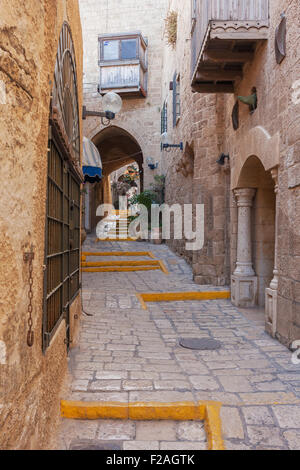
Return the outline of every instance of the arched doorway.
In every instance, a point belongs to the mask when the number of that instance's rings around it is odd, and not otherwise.
[[[265,289],[269,287],[273,276],[274,264],[275,242],[275,211],[276,199],[274,189],[274,182],[270,172],[266,172],[261,162],[256,156],[252,156],[247,160],[242,169],[238,184],[238,188],[251,188],[255,189],[255,195],[253,201],[251,221],[252,259],[254,271],[257,277],[257,297],[256,302],[258,306],[265,307]]]
[[[111,189],[110,184],[110,174],[134,162],[138,165],[140,173],[140,187],[143,192],[143,155],[141,147],[135,138],[125,130],[116,126],[107,126],[92,139],[99,151],[102,159],[103,171],[103,178],[101,183],[95,185],[91,197],[92,217],[92,230],[96,227],[98,220],[96,216],[96,211],[98,206],[103,203],[112,203]]]
[[[237,187],[233,190],[237,206],[237,244],[236,265],[232,280],[232,301],[235,305],[246,308],[256,306],[265,307],[266,294],[277,275],[276,266],[276,202],[277,170],[266,171],[260,159],[253,155],[248,158],[241,169],[237,183]],[[271,318],[269,323],[273,323]]]

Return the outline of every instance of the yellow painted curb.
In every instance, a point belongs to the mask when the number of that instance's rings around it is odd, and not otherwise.
[[[108,261],[86,262],[82,262],[82,267],[103,267],[108,266],[106,267],[113,266],[117,267],[120,266],[133,266],[131,267],[138,266],[158,266],[162,269],[161,265],[159,261],[160,260],[127,260],[125,261]]]
[[[109,267],[91,268],[85,267],[80,270],[83,272],[89,273],[106,272],[135,272],[146,271],[161,270],[161,266],[149,266],[141,267],[138,266],[134,267]]]
[[[61,401],[61,416],[65,418],[72,419],[86,419],[90,420],[103,419],[122,419],[126,420],[129,416],[128,407],[127,403],[112,402],[102,403],[93,402]]]
[[[208,450],[225,450],[225,445],[222,436],[222,423],[220,413],[221,408],[221,404],[215,403],[213,404],[209,403],[206,405],[205,424],[205,428],[207,437],[208,445]]]
[[[231,295],[230,291],[210,291],[206,292],[187,292],[165,293],[146,293],[136,294],[137,298],[138,298],[142,305],[143,309],[147,309],[146,302],[158,302],[181,301],[190,301],[197,300],[202,301],[206,300],[229,299]]]
[[[84,257],[85,258],[84,262],[85,261],[87,257],[115,257],[113,256],[120,257],[131,257],[129,256],[136,257],[141,257],[145,256],[154,259],[156,258],[152,252],[121,252],[118,251],[114,252],[83,252],[82,255],[82,261]]]
[[[169,273],[163,261],[159,260],[159,264],[161,268],[162,271],[167,275],[169,275]]]
[[[172,420],[179,421],[204,420],[208,444],[208,450],[224,450],[225,448],[222,436],[221,421],[220,415],[221,403],[209,401],[191,402],[160,403],[156,402],[140,403],[98,402],[83,402],[61,401],[61,417],[69,419],[86,419],[90,420],[105,419],[138,420]]]
[[[96,243],[103,242],[135,242],[139,239],[131,238],[108,238],[106,239],[96,239]]]
[[[197,404],[193,402],[186,402],[164,403],[151,402],[147,403],[129,403],[129,419],[134,420],[171,420],[178,421],[201,420],[205,420],[206,407],[204,403]]]
[[[150,260],[137,260],[115,261],[102,261],[90,262],[82,261],[81,266],[81,272],[90,272],[94,273],[99,272],[127,272],[140,271],[161,270],[165,274],[169,274],[163,262],[159,260],[152,259]]]
[[[136,294],[136,296],[140,302],[142,306],[143,309],[146,310],[147,310],[147,306],[141,294]]]

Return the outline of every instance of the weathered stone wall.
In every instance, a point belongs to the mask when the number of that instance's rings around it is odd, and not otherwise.
[[[234,132],[231,123],[231,111],[237,96],[226,96],[225,130],[226,149],[231,155],[231,188],[237,187],[242,164],[254,153],[267,170],[279,164],[278,221],[278,244],[279,276],[277,337],[288,346],[294,340],[300,338],[300,199],[300,104],[299,95],[300,63],[300,9],[298,0],[271,0],[270,5],[270,20],[269,39],[257,49],[254,62],[246,66],[243,79],[236,90],[236,95],[249,95],[253,86],[257,86],[258,100],[258,108],[251,116],[247,106],[240,104],[240,128]],[[254,254],[255,268],[267,272],[265,287],[269,286],[271,270],[267,260],[271,260],[270,246],[275,237],[274,216],[265,212],[261,214],[261,225],[259,229],[261,239]],[[287,22],[287,56],[279,66],[276,61],[274,44],[275,30],[280,21],[280,14],[285,11]],[[234,270],[236,255],[236,208],[233,200],[232,207],[231,250],[232,270]],[[242,181],[243,186],[258,187],[258,182],[254,182],[250,171],[247,178]],[[270,136],[260,139],[258,125]],[[255,134],[257,145],[253,150],[251,134]],[[271,176],[265,174],[264,185]],[[269,199],[274,196],[268,195],[265,189],[264,196]],[[260,198],[261,189],[257,194],[257,202]],[[263,262],[262,266],[258,267],[258,262]],[[264,303],[262,297],[259,303]]]
[[[123,107],[122,112],[118,114],[113,124],[127,131],[138,143],[142,149],[144,160],[144,185],[145,189],[149,187],[154,175],[161,173],[161,167],[154,171],[150,171],[145,161],[147,157],[152,157],[154,161],[160,163],[160,121],[161,87],[162,47],[162,31],[166,10],[167,0],[154,0],[147,4],[125,0],[112,0],[108,2],[96,0],[80,0],[82,22],[84,42],[84,104],[90,109],[101,109],[101,99],[97,91],[100,74],[98,62],[99,58],[99,45],[98,38],[100,34],[109,34],[140,31],[148,41],[148,98],[129,98],[123,97]],[[99,118],[89,118],[84,123],[84,133],[89,139],[94,139],[103,128]]]
[[[172,0],[169,4],[169,11],[178,11],[177,43],[175,48],[165,45],[162,98],[167,100],[168,106],[168,129],[169,143],[178,143],[182,140],[185,150],[187,143],[194,151],[194,169],[192,174],[186,175],[176,169],[185,157],[185,153],[178,150],[163,153],[163,167],[166,174],[166,203],[171,204],[205,204],[205,244],[203,250],[194,251],[185,251],[186,240],[173,240],[169,242],[170,246],[183,256],[192,264],[195,280],[201,284],[211,284],[220,285],[229,284],[229,254],[228,243],[229,211],[228,191],[229,185],[229,175],[217,165],[216,161],[223,151],[224,109],[224,96],[193,94],[191,88],[191,2],[184,2],[177,0]],[[169,90],[169,84],[172,80],[175,72],[180,75],[180,88],[181,116],[173,128],[173,92]],[[186,157],[192,162],[192,157]]]
[[[59,36],[64,20],[70,24],[76,51],[80,105],[82,106],[82,34],[77,0],[41,1],[12,2],[8,0],[0,0],[0,154],[0,199],[1,203],[0,226],[0,425],[0,449],[42,449],[52,447],[52,436],[59,417],[59,399],[67,368],[65,337],[65,326],[63,322],[44,356],[42,352],[43,279],[48,135],[50,96],[53,84],[54,69]],[[35,344],[31,349],[26,345],[29,278],[28,265],[23,260],[23,253],[30,250],[32,244],[35,255],[33,266],[33,327],[35,334]],[[80,310],[74,303],[71,314]]]
[[[268,287],[273,276],[275,244],[275,186],[270,174],[270,169],[279,167],[279,182],[277,210],[278,218],[278,262],[279,274],[277,338],[287,345],[300,337],[300,270],[299,233],[300,169],[299,149],[300,145],[300,56],[299,52],[300,34],[300,15],[299,2],[292,0],[270,2],[270,24],[268,40],[258,46],[253,62],[244,67],[244,77],[237,86],[234,95],[192,94],[190,85],[191,9],[185,2],[170,0],[168,9],[178,11],[178,38],[175,50],[165,46],[162,99],[167,98],[169,106],[169,143],[188,142],[194,149],[194,174],[186,177],[180,172],[176,173],[176,167],[182,158],[180,150],[163,154],[163,163],[167,178],[167,203],[205,203],[205,249],[192,254],[185,250],[183,241],[171,240],[170,245],[192,263],[196,281],[202,284],[210,283],[220,285],[229,284],[231,275],[235,269],[237,254],[237,205],[231,190],[240,187],[257,188],[252,210],[252,238],[253,264],[258,280],[257,304],[264,306],[264,291]],[[231,114],[238,95],[250,95],[253,85],[258,89],[258,109],[251,115],[248,107],[240,103],[240,126],[237,131],[233,131]],[[274,46],[275,30],[280,21],[280,15],[284,10],[287,18],[287,56],[279,66],[276,61]],[[167,90],[176,69],[181,78],[181,116],[175,128],[172,127],[172,92]],[[222,152],[230,155],[230,169],[217,166],[216,161]],[[248,158],[256,156],[261,166],[245,166]]]

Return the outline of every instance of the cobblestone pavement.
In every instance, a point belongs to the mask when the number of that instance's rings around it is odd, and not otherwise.
[[[194,284],[190,267],[164,245],[153,245],[141,242],[95,243],[94,238],[87,238],[84,251],[152,251],[157,258],[164,261],[170,273],[166,275],[159,271],[119,273],[84,273],[83,278],[84,309],[95,316],[82,318],[80,345],[70,353],[70,368],[72,379],[70,395],[64,398],[87,401],[118,401],[122,402],[151,401],[171,402],[176,401],[216,400],[222,402],[223,435],[227,449],[300,449],[300,366],[292,365],[291,352],[264,332],[263,321],[256,312],[253,316],[232,306],[229,300],[148,303],[148,312],[142,309],[135,294],[139,292],[196,291],[212,289],[212,286],[199,286]],[[61,448],[69,448],[80,439],[101,440],[129,449],[154,447],[180,449],[206,447],[202,423],[181,423],[181,427],[174,423],[85,422],[62,420]],[[222,348],[217,351],[195,351],[184,349],[177,344],[180,337],[212,337],[222,342]]]

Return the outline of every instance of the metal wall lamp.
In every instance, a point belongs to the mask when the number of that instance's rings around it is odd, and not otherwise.
[[[238,96],[238,100],[245,104],[249,106],[250,113],[253,114],[257,107],[258,102],[257,91],[256,87],[253,87],[251,91],[252,94],[248,96]]]
[[[170,151],[174,148],[179,148],[182,152],[184,148],[183,143],[183,142],[178,143],[180,144],[169,144],[168,141],[168,135],[166,132],[162,134],[161,139],[161,151],[165,151],[169,152]]]
[[[171,151],[172,148],[180,148],[181,151],[183,151],[183,142],[179,143],[181,144],[161,144],[161,148],[162,152],[163,150],[167,151]],[[167,150],[168,149],[170,150]]]
[[[158,168],[158,162],[155,163],[152,157],[148,157],[146,160],[149,168],[150,170],[154,170]]]
[[[219,158],[216,162],[217,163],[222,166],[226,165],[225,164],[225,159],[228,159],[228,163],[230,159],[230,157],[227,153],[227,155],[223,153],[222,153]]]
[[[117,94],[113,92],[110,92],[103,96],[102,102],[102,106],[105,110],[101,112],[99,111],[91,111],[87,110],[86,106],[83,106],[82,119],[85,120],[88,116],[99,117],[101,118],[101,121],[104,126],[107,126],[111,121],[115,119],[117,113],[121,112],[122,105],[122,101],[121,97]]]

